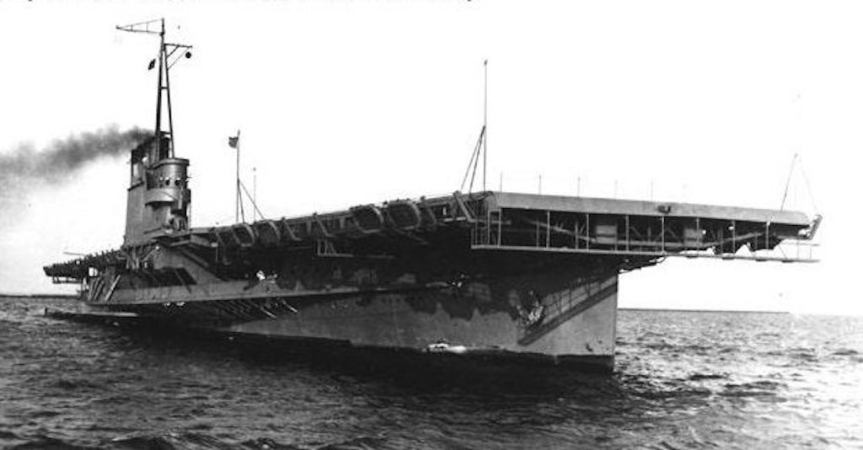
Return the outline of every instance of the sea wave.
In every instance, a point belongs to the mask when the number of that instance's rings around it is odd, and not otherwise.
[[[676,448],[863,447],[863,425],[857,419],[863,407],[863,359],[863,319],[810,316],[632,311],[621,311],[618,328],[617,369],[613,375],[578,374],[556,370],[458,371],[363,361],[348,362],[320,356],[281,355],[172,336],[128,333],[118,329],[54,321],[37,314],[50,300],[0,302],[0,448],[224,449],[517,448]]]

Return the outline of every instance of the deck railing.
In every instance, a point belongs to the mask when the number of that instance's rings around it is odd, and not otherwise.
[[[711,218],[663,216],[654,217],[619,214],[599,214],[549,211],[500,209],[487,211],[484,217],[478,217],[471,230],[471,245],[473,250],[526,251],[610,255],[629,255],[638,256],[734,259],[789,262],[816,262],[815,251],[818,244],[811,241],[809,230],[795,226],[765,222],[739,221],[731,218],[722,220]]]

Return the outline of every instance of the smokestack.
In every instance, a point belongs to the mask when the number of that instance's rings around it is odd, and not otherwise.
[[[90,163],[102,158],[121,156],[152,135],[152,131],[136,128],[121,131],[114,125],[92,132],[86,132],[71,136],[63,140],[56,140],[39,152],[30,144],[22,144],[10,152],[0,153],[0,200],[9,195],[14,185],[20,182],[39,182],[51,185],[55,185],[67,180],[78,171]]]

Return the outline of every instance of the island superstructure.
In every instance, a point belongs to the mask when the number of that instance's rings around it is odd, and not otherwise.
[[[622,273],[656,264],[669,257],[737,259],[788,262],[813,262],[809,244],[821,220],[796,211],[743,208],[672,202],[627,200],[483,191],[356,205],[339,211],[206,227],[191,227],[189,213],[192,200],[187,173],[189,160],[175,157],[171,122],[165,131],[161,118],[165,94],[170,118],[170,93],[167,80],[173,52],[162,31],[156,128],[153,136],[131,150],[125,233],[121,248],[44,267],[45,273],[55,281],[80,284],[81,313],[140,318],[186,328],[381,349],[398,349],[430,354],[518,358],[610,370],[614,362],[618,285]]]

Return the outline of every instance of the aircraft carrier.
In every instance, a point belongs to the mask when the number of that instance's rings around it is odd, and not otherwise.
[[[811,243],[821,219],[801,212],[654,201],[643,201],[483,191],[356,205],[343,210],[297,217],[269,218],[220,226],[191,227],[189,213],[192,200],[187,172],[189,160],[175,156],[170,115],[169,67],[192,47],[167,43],[157,21],[122,28],[160,34],[156,127],[152,136],[131,150],[125,234],[121,248],[44,267],[44,273],[55,281],[80,284],[81,309],[65,316],[140,319],[181,327],[251,336],[267,336],[307,343],[336,343],[350,347],[405,350],[435,358],[439,354],[519,359],[611,371],[614,362],[618,283],[622,273],[657,264],[670,257],[736,259],[786,262],[813,262]]]

